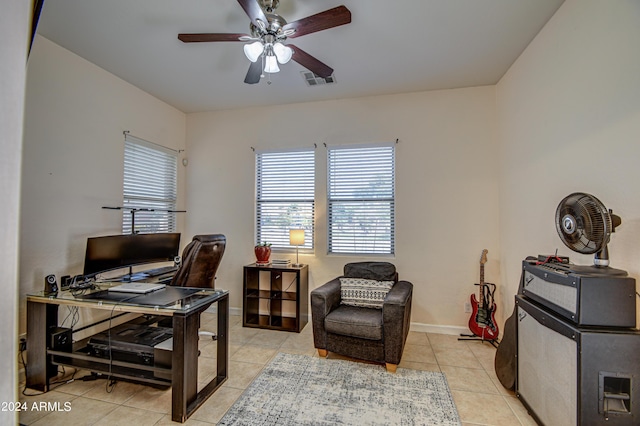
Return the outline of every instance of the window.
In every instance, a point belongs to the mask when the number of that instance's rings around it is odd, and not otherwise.
[[[329,253],[380,254],[393,254],[395,247],[395,222],[394,218],[395,190],[395,146],[377,146],[363,147],[340,147],[328,149],[328,249]]]
[[[283,248],[287,249],[292,247],[289,243],[289,230],[301,228],[305,230],[305,244],[299,247],[303,249],[313,249],[313,243],[315,196],[315,150],[300,150],[281,152],[264,152],[256,154],[256,243],[270,243],[274,249]]]
[[[125,134],[124,171],[124,185],[123,190],[124,200],[123,221],[122,226],[123,234],[169,232],[175,231],[176,221],[177,174],[177,156],[176,152]],[[132,214],[131,209],[142,209],[134,214],[136,228],[132,230]]]

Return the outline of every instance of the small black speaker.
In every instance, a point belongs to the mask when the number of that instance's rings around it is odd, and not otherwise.
[[[72,329],[60,327],[50,327],[48,331],[49,340],[48,349],[56,351],[71,353],[73,344],[72,339]],[[50,363],[47,367],[47,377],[50,378],[57,376],[58,372],[58,364]],[[52,355],[52,362],[69,362],[68,358],[63,358],[58,355]]]
[[[50,274],[45,277],[45,285],[44,290],[45,294],[57,293],[58,291],[58,285],[56,280],[56,276],[54,274]]]

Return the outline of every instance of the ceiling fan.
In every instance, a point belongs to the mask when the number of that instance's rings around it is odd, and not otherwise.
[[[278,63],[285,64],[292,59],[317,75],[324,78],[328,77],[333,73],[333,69],[293,44],[283,44],[289,38],[293,38],[350,23],[351,19],[351,12],[343,5],[301,19],[290,23],[274,12],[280,0],[237,0],[251,20],[250,27],[250,34],[228,33],[209,33],[179,34],[178,39],[185,43],[202,42],[235,41],[248,42],[244,46],[244,51],[251,64],[244,81],[248,84],[255,84],[259,82],[263,71],[267,73],[274,73],[279,71]]]

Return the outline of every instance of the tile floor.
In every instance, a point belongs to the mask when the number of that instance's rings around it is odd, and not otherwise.
[[[445,373],[462,422],[464,426],[478,425],[515,426],[536,424],[516,397],[500,385],[493,368],[495,350],[489,343],[458,341],[456,336],[416,332],[410,332],[400,367],[441,372]],[[58,403],[63,410],[66,402],[72,408],[68,411],[29,411],[21,413],[20,423],[26,425],[109,425],[163,425],[176,424],[170,420],[171,391],[119,381],[110,393],[106,391],[106,380],[86,381],[76,380],[60,386],[45,394],[37,396],[21,396],[21,400],[32,406],[34,402]],[[278,351],[316,356],[310,323],[300,334],[242,327],[240,316],[230,316],[229,379],[191,416],[186,425],[215,425],[261,370]],[[215,372],[215,342],[202,338],[200,342],[199,381],[206,383]],[[204,313],[202,319],[201,329],[215,331],[215,314]],[[328,358],[339,358],[334,353]],[[75,378],[87,373],[79,372]],[[28,388],[27,393],[37,393]]]

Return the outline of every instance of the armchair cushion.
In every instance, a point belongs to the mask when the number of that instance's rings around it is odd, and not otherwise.
[[[389,291],[394,284],[394,281],[380,281],[369,279],[340,277],[341,289],[341,304],[370,308],[382,309],[384,301]]]
[[[327,332],[340,335],[372,340],[381,340],[383,335],[383,319],[381,310],[358,307],[345,305],[341,305],[326,316],[325,321],[325,328]]]

